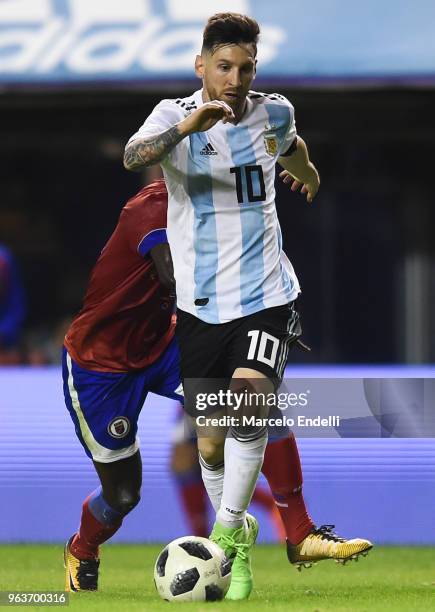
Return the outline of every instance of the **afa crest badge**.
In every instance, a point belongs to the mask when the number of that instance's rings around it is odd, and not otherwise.
[[[273,157],[277,156],[278,150],[278,140],[275,131],[277,126],[271,125],[266,124],[265,128],[264,137],[264,143],[267,154]]]

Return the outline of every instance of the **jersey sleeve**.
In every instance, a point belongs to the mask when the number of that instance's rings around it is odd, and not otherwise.
[[[294,146],[297,134],[296,128],[295,115],[294,107],[287,98],[281,95],[277,95],[278,98],[283,105],[287,108],[289,112],[287,129],[279,150],[279,155],[283,156],[291,154],[292,150]]]
[[[122,227],[122,231],[128,243],[129,248],[133,250],[143,258],[147,256],[153,247],[159,244],[168,242],[166,233],[167,221],[167,192],[157,191],[151,194],[147,188],[138,193],[127,205],[123,210],[120,220]]]
[[[137,132],[132,135],[127,144],[127,145],[139,138],[147,137],[155,135],[167,130],[183,119],[185,116],[182,109],[173,100],[165,99],[160,102],[154,109]]]
[[[156,228],[151,230],[146,234],[142,237],[137,247],[137,251],[142,258],[146,257],[152,249],[154,247],[159,244],[168,243],[166,231],[166,228]]]

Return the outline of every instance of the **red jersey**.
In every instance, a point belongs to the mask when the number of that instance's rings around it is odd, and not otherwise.
[[[144,369],[158,359],[173,338],[175,326],[172,314],[174,303],[167,290],[160,283],[149,251],[157,244],[166,242],[167,192],[163,179],[144,187],[137,195],[130,199],[122,210],[117,226],[101,253],[92,271],[81,311],[74,319],[65,337],[65,346],[73,359],[83,368],[104,372],[121,372]]]

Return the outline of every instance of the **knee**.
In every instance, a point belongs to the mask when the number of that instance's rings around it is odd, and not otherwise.
[[[200,454],[203,461],[209,465],[215,465],[223,461],[224,455],[224,442],[218,439],[210,438],[198,438],[198,449]]]
[[[140,490],[133,489],[129,488],[119,488],[115,493],[108,502],[111,507],[118,512],[123,516],[125,516],[133,510],[138,504],[140,500]]]

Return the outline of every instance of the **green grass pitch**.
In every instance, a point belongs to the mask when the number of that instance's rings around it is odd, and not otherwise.
[[[433,548],[414,547],[376,547],[367,557],[343,567],[331,561],[324,561],[300,573],[287,563],[283,546],[257,546],[254,552],[255,589],[248,602],[179,603],[182,610],[214,612],[218,610],[245,610],[302,611],[321,612],[329,610],[350,612],[363,611],[369,612],[390,610],[412,612],[435,611],[435,560]],[[154,589],[152,575],[154,561],[161,547],[142,545],[106,545],[103,549],[100,579],[100,591],[96,593],[71,594],[69,610],[104,611],[168,611],[174,605],[160,600]],[[62,547],[51,545],[1,545],[0,550],[1,563],[0,576],[0,590],[19,591],[62,590],[64,582]],[[25,606],[13,606],[21,610]]]

